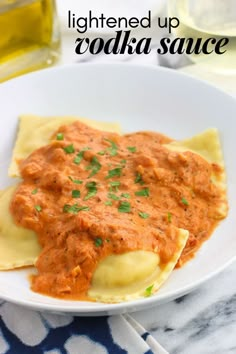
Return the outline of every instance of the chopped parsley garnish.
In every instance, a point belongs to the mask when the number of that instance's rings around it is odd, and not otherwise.
[[[139,173],[136,174],[135,182],[137,185],[137,183],[141,185],[145,184],[144,183],[143,178],[142,180],[142,175]]]
[[[120,200],[120,198],[116,195],[112,193],[108,193],[108,198],[111,199],[116,200]]]
[[[79,190],[72,190],[72,198],[79,198],[81,193],[80,192]]]
[[[112,201],[108,200],[110,201],[105,201],[104,205],[105,204],[107,206],[112,206]]]
[[[149,192],[149,188],[145,188],[143,189],[135,192],[136,197],[137,196],[143,196],[148,197],[150,195]]]
[[[128,193],[123,193],[122,192],[121,197],[129,199],[130,198],[130,194]]]
[[[77,157],[75,157],[73,162],[78,165],[82,161],[84,153],[84,151],[80,151],[76,156]]]
[[[98,159],[96,159],[98,158],[94,156],[91,161],[89,167],[88,165],[86,169],[89,170],[91,170],[91,172],[89,176],[90,177],[94,176],[101,168],[102,167]]]
[[[60,140],[58,141],[64,140],[64,134],[62,133],[58,133],[56,137],[56,140]]]
[[[73,205],[65,204],[63,208],[63,212],[68,213],[76,214],[81,211],[89,211],[90,209],[89,207],[85,206],[79,206],[77,203]]]
[[[154,284],[150,286],[145,289],[145,296],[147,297],[151,296],[154,285]]]
[[[111,191],[118,192],[119,189],[117,188],[119,187],[121,183],[118,181],[113,181],[109,183],[110,185],[109,191],[110,191],[113,192]]]
[[[96,195],[97,191],[96,182],[88,182],[86,185],[86,187],[88,191],[87,195],[85,196],[84,200],[87,200]]]
[[[121,162],[121,164],[126,164],[127,160],[125,159],[123,159],[119,162]]]
[[[168,211],[167,218],[168,222],[171,223],[172,218],[172,214],[169,212]]]
[[[118,146],[112,141],[108,139],[103,139],[106,141],[110,143],[111,145],[110,147],[104,150],[99,151],[98,154],[102,156],[106,154],[107,151],[111,156],[116,156],[117,154]]]
[[[104,150],[100,151],[97,153],[102,156],[105,155],[106,151]]]
[[[118,211],[124,213],[129,213],[131,211],[131,207],[130,203],[125,201],[121,201],[119,207],[118,206]]]
[[[42,211],[42,207],[39,205],[35,205],[34,209],[35,208],[38,212],[41,212]]]
[[[181,200],[182,203],[187,206],[189,205],[188,201],[183,197]]]
[[[151,215],[147,214],[149,213],[139,212],[139,216],[144,219],[150,218],[148,217]]]
[[[75,152],[75,150],[73,144],[71,144],[63,148],[66,153],[67,154],[71,154]]]
[[[98,237],[94,239],[95,246],[98,247],[102,246],[103,244],[103,240],[100,238]]]
[[[118,146],[112,141],[108,139],[105,139],[105,141],[109,142],[111,145],[111,147],[107,148],[107,150],[110,154],[112,156],[116,156],[117,154]]]
[[[31,194],[34,195],[38,193],[38,189],[36,188],[33,190],[32,190]]]
[[[86,147],[84,147],[81,151],[77,153],[76,157],[74,159],[74,163],[76,164],[80,164],[81,160],[82,161],[84,154],[84,152],[91,149],[92,148]]]
[[[127,151],[128,150],[132,153],[136,152],[137,150],[137,148],[133,146],[129,146],[131,147],[127,147]]]
[[[107,180],[109,178],[115,177],[117,177],[115,176],[120,177],[122,172],[122,169],[123,168],[119,167],[108,171],[108,175],[106,176]]]
[[[68,177],[73,183],[77,184],[81,184],[84,182],[82,180],[74,179],[70,176]]]

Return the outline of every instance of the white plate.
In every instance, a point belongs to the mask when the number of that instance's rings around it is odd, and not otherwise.
[[[120,304],[105,304],[85,302],[65,301],[43,296],[30,291],[27,276],[30,270],[23,270],[4,272],[0,272],[0,297],[7,300],[33,308],[63,313],[72,313],[85,316],[122,313],[129,311],[139,310],[168,301],[188,292],[220,271],[235,259],[236,251],[235,223],[236,207],[236,174],[235,161],[236,141],[235,137],[236,125],[236,101],[222,92],[207,84],[174,71],[159,68],[119,64],[101,65],[81,64],[67,67],[60,67],[30,74],[8,82],[0,86],[0,105],[1,109],[0,132],[0,189],[10,183],[6,176],[17,127],[17,116],[21,113],[32,113],[42,115],[77,115],[86,116],[97,120],[120,121],[125,131],[145,130],[149,129],[159,131],[179,139],[198,133],[209,127],[217,127],[220,132],[224,150],[228,181],[228,190],[230,205],[230,212],[226,220],[221,223],[212,236],[203,246],[194,259],[181,269],[174,271],[169,279],[159,292],[152,297]]]

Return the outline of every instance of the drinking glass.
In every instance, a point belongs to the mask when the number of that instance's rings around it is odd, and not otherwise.
[[[212,38],[216,38],[217,41],[224,37],[229,38],[229,43],[223,48],[227,51],[223,54],[216,54],[215,52],[211,54],[192,54],[188,55],[191,60],[196,63],[200,63],[207,66],[211,70],[220,71],[226,73],[236,72],[236,0],[169,0],[168,5],[169,16],[176,17],[180,20],[180,25],[175,29],[173,30],[175,37],[192,38],[196,41],[200,37],[204,41],[211,37]]]
[[[0,0],[0,82],[17,75],[51,65],[56,61],[59,55],[60,43],[60,37],[55,4],[54,0]]]

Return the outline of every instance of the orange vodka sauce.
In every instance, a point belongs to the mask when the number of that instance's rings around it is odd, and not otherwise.
[[[61,127],[54,135],[51,143],[35,151],[25,160],[21,162],[20,167],[23,181],[18,188],[11,203],[11,211],[17,224],[35,231],[43,248],[36,264],[38,275],[34,276],[32,282],[32,289],[37,292],[69,299],[86,299],[92,276],[99,262],[107,256],[137,250],[153,251],[159,255],[161,264],[167,263],[176,252],[178,233],[177,227],[189,230],[190,234],[187,244],[178,263],[179,267],[190,258],[209,236],[219,221],[218,211],[221,199],[220,191],[211,181],[212,173],[220,173],[220,166],[211,164],[198,155],[190,152],[180,153],[170,151],[161,144],[171,142],[170,138],[154,132],[139,132],[121,136],[117,134],[97,130],[79,122],[70,125]]]

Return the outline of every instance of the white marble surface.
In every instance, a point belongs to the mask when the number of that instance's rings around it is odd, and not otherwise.
[[[156,340],[171,354],[236,354],[236,348],[236,262],[220,274],[189,294],[164,305],[144,311],[133,313],[132,316],[151,333]]]

